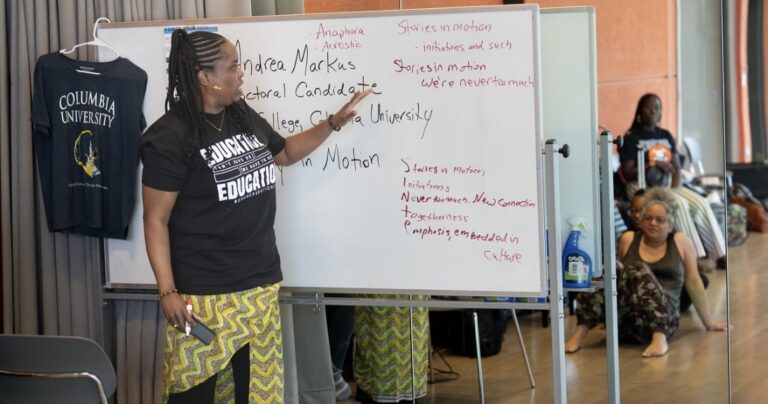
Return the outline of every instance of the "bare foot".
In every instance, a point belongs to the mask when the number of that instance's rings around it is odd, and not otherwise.
[[[589,329],[586,325],[578,325],[574,331],[565,343],[565,353],[574,353],[582,348],[582,343]]]
[[[653,357],[660,357],[666,355],[668,351],[668,347],[667,340],[665,334],[658,332],[654,332],[652,336],[652,341],[646,348],[641,356],[648,358]]]

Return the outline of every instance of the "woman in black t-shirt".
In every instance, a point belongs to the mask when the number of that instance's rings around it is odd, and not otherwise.
[[[157,281],[161,307],[168,323],[164,361],[164,400],[187,403],[230,401],[233,394],[236,402],[282,402],[283,384],[282,338],[277,298],[278,284],[282,277],[274,233],[276,165],[290,165],[311,153],[335,130],[339,130],[356,115],[355,107],[370,91],[356,93],[336,114],[330,115],[327,121],[285,140],[242,100],[243,73],[234,45],[219,34],[176,30],[172,35],[165,115],[152,125],[142,138],[144,228],[148,255]],[[197,321],[204,324],[216,333],[211,343],[206,344],[187,334]]]
[[[627,182],[627,195],[630,199],[637,188],[638,170],[637,152],[641,146],[646,150],[644,159],[648,186],[670,186],[676,189],[680,182],[680,163],[675,141],[670,132],[657,126],[661,118],[662,107],[660,98],[656,94],[648,93],[642,96],[638,102],[632,124],[629,130],[623,137],[623,145],[620,150],[621,172]]]

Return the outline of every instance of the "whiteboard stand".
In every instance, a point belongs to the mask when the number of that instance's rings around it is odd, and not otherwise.
[[[512,309],[511,311],[514,322],[520,348],[522,352],[525,365],[528,373],[529,381],[531,385],[531,388],[535,388],[535,382],[533,377],[529,360],[520,329],[518,320],[516,314],[516,310]]]
[[[560,221],[559,214],[560,210],[559,195],[558,160],[555,153],[559,153],[568,158],[568,146],[557,149],[557,141],[553,139],[548,139],[545,145],[546,197],[548,261],[550,288],[549,298],[551,323],[553,390],[553,402],[565,404],[567,400],[565,365],[564,326],[564,294],[562,284],[562,273],[560,255],[562,245],[559,225]]]
[[[479,326],[477,311],[473,309],[473,314],[474,332],[476,349],[477,359],[477,367],[479,387],[479,391],[480,403],[483,404],[485,403],[484,396],[484,383],[482,367],[482,358],[480,345]]]
[[[608,131],[603,131],[600,136],[600,144],[601,156],[600,160],[602,176],[601,186],[602,210],[603,257],[604,269],[603,275],[606,325],[608,403],[618,404],[620,400],[619,363],[618,356],[618,327],[616,275],[616,261],[614,215],[613,180],[611,165],[611,155],[614,143],[621,148],[622,138],[612,139],[612,134]]]
[[[484,379],[482,365],[479,329],[479,321],[477,311],[473,309],[473,321],[477,360],[477,366],[480,402],[480,403],[484,404]],[[517,318],[515,309],[511,309],[519,344],[527,371],[530,384],[532,389],[535,388],[535,383],[523,339]]]
[[[413,309],[412,305],[409,309],[409,315],[410,349],[411,353],[410,357],[411,365],[411,374],[412,400],[415,404],[416,400],[416,382],[415,367],[414,342],[413,319]],[[413,295],[409,293],[409,301],[413,301]],[[428,359],[431,360],[431,358]]]

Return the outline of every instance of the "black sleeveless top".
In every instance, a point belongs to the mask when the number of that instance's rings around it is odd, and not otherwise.
[[[625,265],[637,262],[645,262],[649,267],[661,285],[670,302],[672,302],[675,308],[679,308],[680,298],[681,293],[684,282],[684,270],[683,261],[678,249],[674,240],[674,232],[670,233],[667,242],[667,246],[665,254],[661,259],[653,263],[646,262],[642,260],[639,253],[640,241],[642,236],[642,232],[635,232],[632,242],[623,260]]]

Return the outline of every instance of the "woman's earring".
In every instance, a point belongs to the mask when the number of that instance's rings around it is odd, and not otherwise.
[[[215,83],[212,87],[212,89],[213,89],[217,91],[221,90],[222,89],[219,85],[215,85]]]

